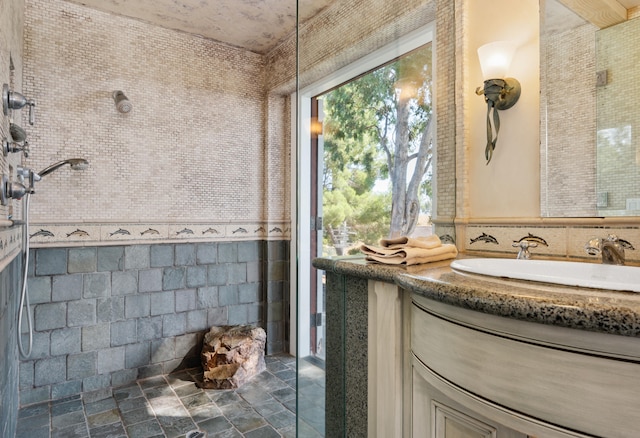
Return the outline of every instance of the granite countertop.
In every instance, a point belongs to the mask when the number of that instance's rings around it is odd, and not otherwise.
[[[640,337],[640,293],[624,292],[568,286],[563,286],[534,282],[493,278],[453,271],[450,267],[451,260],[415,266],[391,266],[368,262],[361,256],[334,258],[319,258],[312,262],[316,268],[341,274],[380,281],[396,283],[405,290],[419,294],[427,298],[468,309],[495,315],[533,322],[611,334]]]

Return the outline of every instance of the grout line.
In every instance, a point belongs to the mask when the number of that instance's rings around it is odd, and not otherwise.
[[[172,397],[177,397],[179,405],[186,411],[190,419],[198,430],[202,430],[183,401],[183,398],[178,395],[175,389],[191,384],[196,384],[196,377],[198,373],[193,372],[194,369],[189,370],[182,370],[186,373],[183,378],[177,377],[176,381],[186,382],[176,386],[172,385],[168,377],[172,374],[164,375],[160,375],[138,380],[128,385],[123,386],[112,391],[110,396],[116,407],[93,413],[95,415],[115,409],[118,417],[118,421],[104,425],[96,426],[97,429],[106,426],[119,424],[127,438],[136,438],[130,436],[124,421],[123,412],[120,408],[120,403],[126,400],[132,400],[138,398],[142,398],[145,402],[145,407],[149,407],[147,415],[153,415],[143,421],[130,424],[129,427],[154,419],[160,427],[162,436],[167,437],[164,427],[158,418],[158,413],[157,408],[153,406],[145,390],[151,390],[155,388],[165,393],[167,387],[171,390],[166,393]],[[197,406],[212,406],[219,410],[220,414],[231,426],[228,431],[232,430],[242,436],[260,429],[264,427],[268,427],[274,431],[280,436],[284,436],[281,431],[286,430],[293,426],[295,427],[297,420],[291,425],[285,426],[279,429],[273,424],[267,420],[267,416],[261,414],[257,411],[252,403],[235,390],[228,390],[237,396],[239,400],[234,402],[249,406],[252,410],[264,420],[265,424],[242,433],[224,412],[217,402],[213,400],[211,396],[213,392],[199,387],[197,392],[184,396],[185,399],[198,394],[202,394],[208,399],[207,403]],[[78,399],[82,405],[81,411],[84,418],[84,433],[87,435],[77,435],[84,437],[91,437],[91,430],[89,426],[89,415],[87,415],[87,404],[80,394]],[[274,357],[271,361],[272,365],[277,361],[279,365],[274,365],[278,372],[285,371],[296,371],[296,366],[295,362],[285,362]],[[48,436],[51,437],[53,432],[53,406],[61,402],[61,400],[55,401],[48,401],[46,405],[46,413],[48,416],[48,423],[49,427]],[[291,389],[296,390],[287,381],[277,376],[275,372],[267,365],[265,372],[269,375],[269,380],[276,379],[284,385],[281,389]],[[273,403],[277,404],[281,407],[283,412],[291,412],[294,416],[297,415],[286,406],[289,400],[283,401],[273,396],[271,391],[265,391],[274,399]],[[133,397],[130,392],[125,399],[117,400],[118,389],[122,389],[130,387],[132,391],[140,391],[141,395],[134,394]],[[145,382],[155,378],[153,386],[143,387]],[[27,422],[30,417],[26,417],[21,420]],[[135,407],[129,411],[132,411],[142,408],[143,406],[139,408]],[[91,403],[98,403],[102,400],[98,400]],[[179,437],[184,438],[184,433]],[[67,402],[73,401],[70,398]]]

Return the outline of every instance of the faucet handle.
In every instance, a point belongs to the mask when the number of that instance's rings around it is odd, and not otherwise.
[[[632,243],[626,240],[618,238],[618,236],[614,234],[610,234],[607,236],[607,240],[613,242],[617,243],[621,245],[623,249],[634,250],[635,250],[635,248]]]
[[[2,141],[2,147],[3,155],[6,156],[10,153],[23,152],[25,158],[28,158],[29,154],[29,145],[28,141],[24,141],[23,146],[16,142],[11,142],[5,137]]]
[[[516,258],[521,260],[525,260],[530,259],[531,255],[528,248],[534,248],[538,246],[538,243],[525,240],[521,240],[523,241],[513,243],[511,247],[519,247],[519,251]]]
[[[26,103],[29,107],[29,123],[30,125],[34,125],[35,121],[35,109],[36,103],[34,99],[27,99]]]
[[[593,237],[586,243],[584,247],[585,251],[588,255],[595,256],[599,255],[601,251],[601,239],[594,237]]]

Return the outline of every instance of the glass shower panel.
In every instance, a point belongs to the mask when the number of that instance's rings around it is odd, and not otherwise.
[[[638,46],[640,42],[640,18],[634,18],[623,23],[596,31],[596,71],[604,78],[596,86],[596,169],[597,216],[640,216],[640,142],[637,134],[640,129],[640,112],[636,97],[640,97],[640,91],[636,84],[635,74],[640,57]],[[608,74],[613,78],[608,80]]]
[[[433,0],[417,1],[393,0],[382,2],[378,0],[298,0],[298,17],[296,59],[296,96],[292,103],[295,107],[295,144],[292,161],[295,172],[291,175],[295,182],[295,237],[291,239],[295,252],[295,317],[296,321],[295,344],[297,363],[297,437],[349,436],[367,436],[367,415],[356,419],[346,416],[353,396],[366,406],[368,396],[364,390],[356,394],[349,392],[349,381],[344,365],[356,355],[366,361],[367,339],[361,339],[357,344],[358,352],[346,350],[350,333],[363,333],[363,327],[355,327],[346,317],[348,308],[367,308],[366,282],[352,285],[342,275],[330,275],[312,266],[313,259],[322,255],[322,233],[327,233],[321,198],[323,173],[317,158],[321,155],[323,129],[322,110],[316,112],[312,105],[314,99],[367,72],[392,61],[430,42],[433,37],[437,1]],[[367,376],[367,365],[359,366],[359,378]],[[317,266],[329,267],[320,261]]]

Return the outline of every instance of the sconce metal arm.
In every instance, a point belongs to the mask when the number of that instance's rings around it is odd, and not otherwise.
[[[505,110],[511,108],[517,101],[520,96],[521,90],[520,82],[513,78],[507,78],[503,79],[491,79],[484,81],[484,88],[478,87],[476,90],[476,94],[485,96],[485,100],[487,103],[487,143],[485,149],[485,157],[488,165],[491,160],[493,152],[496,146],[500,125],[498,110]],[[493,128],[491,125],[491,113],[493,109]],[[495,130],[495,138],[492,132]]]

